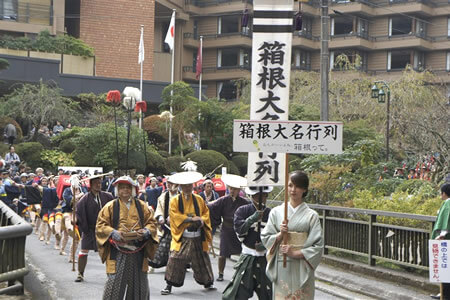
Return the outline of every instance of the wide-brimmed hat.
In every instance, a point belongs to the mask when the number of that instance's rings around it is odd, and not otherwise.
[[[138,174],[136,177],[136,179],[143,178],[144,178],[146,177],[142,174]]]
[[[173,174],[165,176],[167,182],[172,183],[174,183],[172,179],[172,176],[176,174],[176,173]]]
[[[224,174],[226,175],[222,175],[221,179],[227,186],[235,188],[243,188],[247,186],[247,179],[238,175],[230,174]]]
[[[175,184],[192,184],[200,180],[203,176],[201,173],[192,171],[187,171],[185,172],[180,172],[170,176],[170,182],[174,183]]]
[[[137,184],[131,177],[127,176],[122,176],[118,178],[113,182],[113,186],[116,186],[121,183],[130,184],[128,185],[135,186],[136,188]]]
[[[245,190],[246,194],[249,195],[254,195],[259,193],[260,192],[260,188],[262,188],[262,193],[270,193],[273,189],[273,187],[271,186],[261,186],[263,187],[257,186],[253,186],[249,187],[246,187]]]
[[[28,177],[29,175],[26,173],[22,173],[20,176],[20,178],[24,177]]]
[[[82,179],[82,181],[90,181],[97,178],[103,177],[108,174],[104,173],[102,174],[98,174],[87,177]]]

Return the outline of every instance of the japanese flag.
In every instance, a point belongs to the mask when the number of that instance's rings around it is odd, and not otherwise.
[[[173,50],[174,46],[174,42],[175,26],[175,11],[173,11],[169,27],[164,42],[168,44],[171,50]]]

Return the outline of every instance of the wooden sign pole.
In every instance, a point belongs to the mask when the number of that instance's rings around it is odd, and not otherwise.
[[[284,220],[285,224],[288,224],[288,207],[289,195],[288,191],[289,175],[289,162],[288,158],[289,154],[287,152],[285,155],[285,183],[284,204]],[[288,233],[283,234],[283,244],[286,245],[288,241]],[[286,267],[287,259],[287,255],[283,253],[283,265],[284,269]]]

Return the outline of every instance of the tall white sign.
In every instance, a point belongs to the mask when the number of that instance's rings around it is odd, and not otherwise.
[[[253,7],[254,12],[253,25],[252,60],[251,85],[251,107],[250,120],[288,120],[289,92],[293,23],[293,14],[294,0],[255,0]],[[249,185],[284,185],[285,163],[285,153],[275,153],[249,152],[247,177]]]

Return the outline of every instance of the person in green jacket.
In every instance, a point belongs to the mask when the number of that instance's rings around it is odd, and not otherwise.
[[[443,240],[450,240],[450,183],[444,183],[441,187],[441,197],[443,201],[439,210],[437,218],[432,233],[432,239]],[[441,295],[432,296],[432,298],[440,299],[446,299],[450,299],[450,283],[442,283],[442,288],[441,290],[442,294],[442,298]]]

